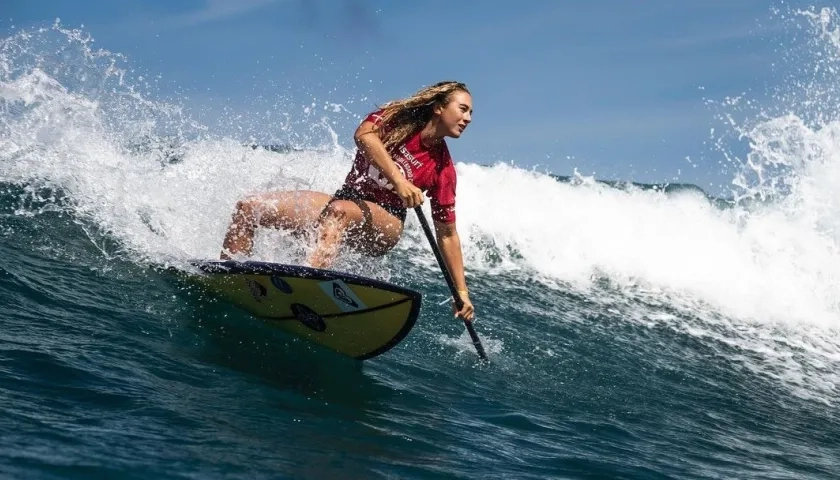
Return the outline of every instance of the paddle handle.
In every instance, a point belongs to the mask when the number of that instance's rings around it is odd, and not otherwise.
[[[414,210],[420,222],[429,243],[434,253],[442,273],[450,290],[458,310],[462,308],[464,303],[457,290],[449,270],[444,261],[426,217],[420,206],[416,206]],[[462,319],[465,326],[471,338],[473,344],[479,356],[483,360],[488,360],[482,343],[471,322],[464,319]]]

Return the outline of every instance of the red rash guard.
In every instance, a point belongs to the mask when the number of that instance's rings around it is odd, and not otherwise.
[[[426,192],[431,203],[433,220],[442,223],[453,223],[455,219],[456,172],[446,143],[442,140],[432,148],[423,147],[419,131],[407,138],[405,143],[389,151],[391,157],[406,179],[421,190]],[[365,157],[361,151],[357,151],[353,165],[345,180],[343,188],[353,190],[365,198],[384,206],[404,208],[403,200],[394,192],[394,188],[377,167]],[[379,125],[381,121],[381,110],[368,115],[365,120]]]

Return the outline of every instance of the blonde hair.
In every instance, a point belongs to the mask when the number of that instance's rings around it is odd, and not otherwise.
[[[403,143],[413,134],[424,127],[432,117],[435,106],[448,104],[454,92],[459,91],[470,93],[465,84],[453,81],[444,81],[421,89],[411,96],[403,99],[389,102],[381,106],[381,122],[375,130],[382,129],[382,140],[385,146],[389,150]]]

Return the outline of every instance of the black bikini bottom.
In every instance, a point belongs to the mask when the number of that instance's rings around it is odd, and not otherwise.
[[[340,188],[333,196],[330,202],[337,200],[360,200],[369,201],[378,205],[404,223],[407,215],[407,211],[405,207],[399,207],[387,205],[382,205],[372,198],[367,197],[359,192],[345,185]]]

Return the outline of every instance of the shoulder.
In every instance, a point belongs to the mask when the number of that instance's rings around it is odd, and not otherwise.
[[[372,112],[367,115],[363,121],[371,122],[377,125],[381,124],[383,116],[383,110],[380,109]]]

